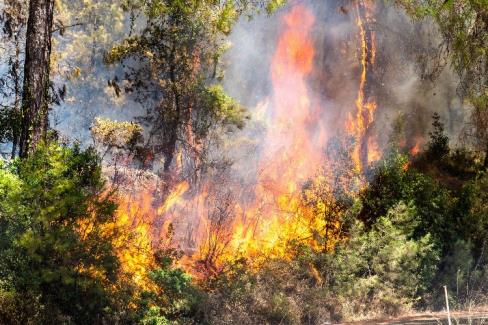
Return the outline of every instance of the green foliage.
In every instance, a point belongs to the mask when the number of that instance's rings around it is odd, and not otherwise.
[[[482,247],[481,244],[485,242],[488,235],[488,204],[487,206],[488,198],[488,172],[479,173],[478,177],[466,185],[463,192],[463,201],[467,201],[468,210],[470,217],[470,223],[473,231],[472,234],[476,239],[473,241],[476,247]]]
[[[170,167],[175,150],[181,146],[190,146],[193,153],[203,153],[205,140],[211,134],[221,134],[233,129],[233,127],[242,128],[246,117],[245,110],[227,95],[220,84],[223,77],[223,67],[220,59],[230,45],[226,38],[241,14],[254,10],[262,1],[219,1],[207,0],[201,1],[149,0],[129,0],[124,6],[133,13],[142,13],[147,19],[140,31],[127,38],[108,52],[106,56],[106,63],[124,62],[127,67],[124,77],[124,89],[137,100],[149,106],[148,114],[142,118],[150,130],[151,135],[146,145],[157,155],[162,155],[165,161],[165,170]],[[121,91],[116,82],[111,81],[111,86]],[[155,94],[148,103],[147,93]]]
[[[64,319],[77,323],[94,322],[105,314],[110,305],[109,293],[111,285],[115,282],[119,264],[111,245],[112,234],[103,226],[113,222],[115,206],[109,195],[105,194],[98,158],[92,149],[83,151],[76,146],[72,148],[52,144],[48,146],[42,146],[29,157],[10,166],[3,166],[0,172],[0,226],[2,230],[0,234],[0,269],[2,290],[9,290],[26,297],[40,297],[40,304],[45,306],[54,321]],[[18,312],[30,312],[26,310]]]
[[[92,137],[97,144],[100,144],[109,148],[114,148],[131,150],[142,141],[142,134],[143,130],[141,126],[136,123],[130,122],[122,122],[112,121],[106,118],[96,117],[91,128]]]
[[[376,168],[374,178],[370,184],[360,195],[363,203],[363,208],[360,214],[360,219],[365,221],[368,226],[382,216],[386,215],[387,211],[402,201],[413,205],[419,216],[419,223],[413,234],[417,239],[429,233],[442,245],[447,247],[455,235],[455,229],[444,226],[453,222],[453,209],[458,199],[447,189],[430,177],[417,171],[412,168],[408,168],[406,157],[393,152],[383,163]]]
[[[449,154],[450,149],[449,148],[449,138],[445,135],[444,130],[444,125],[440,121],[440,117],[438,113],[434,113],[432,117],[433,119],[432,125],[433,127],[433,131],[429,132],[430,138],[428,145],[428,149],[427,153],[431,159],[440,160]]]
[[[224,125],[234,125],[242,129],[244,125],[243,122],[246,116],[244,108],[238,104],[229,96],[225,93],[222,86],[218,84],[206,87],[206,95],[203,100],[207,102],[205,106],[211,108],[215,117],[214,119],[218,121]]]
[[[326,288],[317,285],[310,273],[309,268],[306,263],[296,259],[290,260],[270,259],[255,272],[251,271],[245,260],[241,259],[234,264],[229,266],[229,271],[217,277],[213,282],[208,299],[204,301],[205,321],[212,324],[275,324],[279,323],[288,324],[314,324],[328,319],[328,307],[332,304]]]
[[[375,176],[367,188],[360,194],[363,204],[363,208],[360,217],[369,226],[379,217],[386,214],[389,208],[401,200],[408,202],[412,194],[413,190],[410,179],[413,173],[407,167],[408,161],[408,157],[392,151],[387,157],[378,164],[373,172]]]
[[[1,288],[0,293],[0,323],[5,324],[9,324],[22,325],[26,324],[33,325],[42,323],[47,324],[54,320],[49,319],[49,315],[46,315],[46,310],[39,300],[39,297],[32,297],[24,294],[20,294],[14,291],[5,291]]]
[[[266,7],[267,12],[270,13],[271,13],[284,6],[287,2],[286,0],[272,0],[270,1],[269,1]]]
[[[238,18],[238,14],[235,5],[235,3],[231,1],[226,1],[224,4],[219,16],[218,20],[216,24],[217,29],[226,35],[230,34],[231,31],[234,23],[237,19]]]
[[[467,128],[466,132],[470,141],[474,144],[476,149],[484,153],[485,157],[485,167],[488,167],[488,109],[488,74],[486,73],[488,61],[487,57],[488,43],[488,0],[395,0],[396,3],[404,7],[411,16],[417,19],[431,18],[435,21],[443,38],[444,50],[449,56],[453,66],[459,76],[461,81],[459,89],[463,92],[465,98],[469,100],[473,106],[470,124]]]
[[[437,272],[430,270],[430,284],[423,289],[423,303],[433,306],[442,306],[443,302],[437,298],[442,285],[447,284],[458,305],[470,302],[474,296],[479,297],[486,293],[486,289],[481,283],[486,280],[486,260],[484,253],[486,242],[488,216],[486,210],[486,174],[471,152],[464,150],[451,151],[448,146],[448,139],[444,134],[440,123],[435,118],[434,127],[427,151],[418,156],[418,160],[413,162],[410,166],[406,165],[399,155],[390,156],[377,168],[375,176],[370,184],[360,195],[364,206],[359,217],[370,225],[381,220],[383,213],[393,208],[401,202],[406,202],[415,211],[416,219],[409,237],[419,241],[428,234],[440,254]],[[466,290],[475,287],[479,290]]]
[[[178,267],[174,267],[173,262],[176,257],[174,252],[162,251],[156,253],[157,267],[148,272],[149,282],[148,287],[152,289],[143,292],[138,303],[140,309],[143,313],[141,320],[141,324],[159,324],[182,323],[191,323],[191,319],[197,317],[198,307],[203,298],[203,293],[192,284],[191,276]]]
[[[400,202],[388,211],[386,215],[377,219],[368,231],[361,222],[356,221],[350,231],[350,236],[348,240],[337,245],[333,252],[316,255],[313,259],[313,263],[317,266],[332,298],[340,304],[332,311],[331,317],[351,319],[369,317],[377,317],[383,315],[395,315],[409,308],[418,301],[429,285],[436,268],[439,258],[439,253],[431,235],[427,234],[419,238],[414,238],[413,233],[419,222],[417,212],[413,206]]]
[[[439,276],[439,280],[449,285],[449,288],[455,297],[454,302],[459,306],[484,303],[487,289],[485,284],[488,279],[488,262],[485,251],[488,244],[487,240],[488,236],[488,204],[488,178],[486,172],[481,172],[476,178],[466,183],[462,189],[460,195],[460,199],[455,211],[459,225],[458,234],[453,246],[446,256],[444,264],[444,270]]]
[[[256,323],[315,324],[328,320],[337,321],[349,319],[395,315],[409,308],[419,300],[429,287],[439,261],[439,251],[429,233],[419,238],[413,238],[413,233],[419,222],[417,213],[414,207],[400,202],[375,222],[368,231],[361,222],[356,221],[350,230],[350,238],[339,243],[332,251],[314,252],[303,247],[292,248],[293,256],[290,260],[270,259],[263,263],[255,273],[251,272],[244,261],[235,265],[214,281],[209,298],[205,303],[206,316],[211,324],[240,323]]]
[[[447,44],[446,44],[454,66],[461,76],[468,94],[474,94],[481,95],[486,97],[486,91],[487,83],[485,68],[488,45],[488,36],[486,32],[488,11],[488,2],[485,0],[461,0],[456,1],[448,0],[397,0],[395,1],[405,7],[407,11],[414,17],[421,19],[428,17],[433,18],[438,25],[441,32]]]
[[[172,324],[165,317],[161,315],[161,309],[158,307],[154,306],[149,308],[149,309],[144,315],[140,322],[141,325],[167,325]]]

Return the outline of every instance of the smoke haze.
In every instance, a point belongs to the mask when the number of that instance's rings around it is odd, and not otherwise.
[[[368,150],[374,153],[372,163],[379,158],[394,137],[405,152],[415,150],[426,143],[433,112],[439,112],[452,139],[456,139],[463,117],[461,101],[456,92],[458,80],[442,57],[439,40],[433,24],[426,22],[413,22],[395,6],[379,2],[370,8],[365,20],[359,22],[357,5],[350,1],[310,1],[293,1],[272,15],[257,15],[251,19],[243,18],[236,25],[230,37],[231,47],[221,62],[226,68],[224,87],[228,93],[249,110],[250,118],[243,130],[225,134],[224,138],[210,137],[208,144],[208,159],[214,163],[201,178],[200,182],[189,187],[189,173],[178,174],[180,203],[176,198],[169,205],[167,196],[159,190],[160,179],[154,174],[150,186],[145,186],[143,196],[154,196],[151,222],[155,237],[161,236],[170,222],[175,226],[175,240],[183,249],[194,251],[200,246],[199,240],[209,245],[209,232],[215,222],[217,212],[234,219],[219,241],[238,247],[251,236],[266,238],[266,243],[275,243],[276,239],[267,237],[283,227],[283,219],[294,206],[283,206],[283,200],[293,203],[305,182],[324,167],[327,147],[333,139],[350,139],[358,141],[357,133],[351,130],[351,119],[356,119],[359,99],[367,91],[365,103],[375,102],[368,129]],[[113,88],[107,86],[107,80],[124,71],[103,65],[103,53],[127,32],[115,29],[111,38],[97,48],[91,61],[67,56],[60,64],[63,77],[72,74],[72,67],[81,67],[82,76],[68,80],[69,99],[55,110],[56,127],[65,136],[90,144],[89,127],[96,116],[104,116],[118,121],[133,120],[144,114],[145,108],[127,94],[115,96]],[[360,24],[365,24],[374,37],[371,53],[362,52]],[[436,58],[441,54],[440,67],[422,65],[420,58]],[[59,43],[65,50],[73,39],[68,38]],[[364,89],[361,88],[361,73],[365,74]],[[159,174],[157,163],[151,172]],[[84,69],[93,76],[85,78]],[[372,66],[366,73],[365,62]],[[352,126],[362,124],[354,120]]]

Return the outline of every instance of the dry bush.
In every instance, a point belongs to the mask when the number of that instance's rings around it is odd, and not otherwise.
[[[209,323],[216,324],[327,324],[334,316],[335,306],[327,290],[318,279],[314,278],[313,272],[309,267],[305,267],[298,261],[271,260],[254,274],[248,271],[244,262],[234,265],[234,269],[229,274],[218,279],[213,284],[215,289],[211,292],[204,308]]]

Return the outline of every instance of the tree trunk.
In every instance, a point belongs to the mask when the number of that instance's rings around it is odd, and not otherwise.
[[[485,151],[484,164],[484,168],[487,169],[488,169],[488,142],[485,147]]]
[[[14,88],[15,96],[13,109],[12,126],[12,144],[11,159],[15,159],[20,135],[20,126],[19,119],[21,115],[21,96],[22,86],[21,77],[19,74],[21,64],[20,55],[20,43],[17,36],[15,42],[16,52],[15,57],[11,69],[11,74],[14,81]]]
[[[29,15],[27,25],[26,43],[24,73],[24,83],[23,87],[21,133],[19,147],[20,150],[19,155],[23,157],[27,156],[36,146],[42,140],[46,140],[48,124],[48,109],[50,77],[51,36],[52,32],[54,0],[30,0],[29,7]]]

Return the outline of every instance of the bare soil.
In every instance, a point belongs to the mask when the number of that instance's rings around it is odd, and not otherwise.
[[[447,313],[445,312],[437,312],[435,313],[427,313],[417,314],[388,319],[378,319],[363,321],[344,323],[342,324],[355,325],[371,325],[375,324],[380,325],[399,325],[403,324],[408,325],[441,325],[448,324]],[[461,311],[451,312],[451,325],[488,325],[488,310],[484,311]]]

